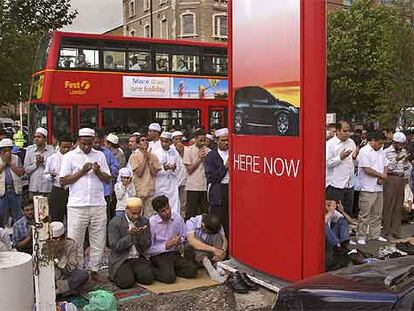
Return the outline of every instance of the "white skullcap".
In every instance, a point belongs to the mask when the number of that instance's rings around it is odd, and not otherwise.
[[[209,140],[213,141],[214,139],[214,137],[210,134],[206,134],[206,136]]]
[[[183,136],[183,133],[180,131],[174,131],[172,134],[172,138],[176,137],[177,136]]]
[[[127,207],[142,207],[143,204],[141,199],[136,197],[131,197],[127,199]]]
[[[117,179],[118,182],[121,181],[121,177],[128,177],[128,178],[132,177],[132,173],[131,169],[130,169],[126,167],[119,169],[119,173]]]
[[[51,233],[53,238],[57,238],[63,235],[65,231],[64,226],[62,222],[54,221],[55,222],[51,222],[50,225]]]
[[[161,132],[161,126],[157,123],[151,123],[148,128],[150,130],[154,130],[160,132]]]
[[[172,139],[172,134],[169,132],[162,132],[160,136],[161,138]]]
[[[140,136],[141,134],[139,132],[135,132],[130,136]]]
[[[108,134],[106,139],[108,139],[106,140],[116,145],[119,143],[119,139],[118,136],[112,133],[110,133],[111,134]]]
[[[228,135],[228,128],[220,128],[222,129],[217,129],[215,132],[215,136],[218,137],[219,137],[223,136]]]
[[[81,128],[80,130],[79,128],[78,136],[81,137],[95,137],[95,131],[93,129],[87,128]]]
[[[43,136],[47,137],[48,133],[48,131],[44,128],[40,127],[36,129],[35,134],[38,133],[42,134]]]
[[[13,147],[13,142],[12,140],[8,138],[5,138],[1,140],[0,143],[0,148],[9,147]]]
[[[394,133],[393,137],[393,141],[399,143],[405,143],[406,141],[406,137],[404,133],[400,132],[395,132],[397,133]]]

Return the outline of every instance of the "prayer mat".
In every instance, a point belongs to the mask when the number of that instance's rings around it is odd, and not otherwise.
[[[146,289],[139,287],[129,289],[114,291],[113,293],[118,302],[120,303],[133,300],[138,299],[145,296],[150,295],[150,291],[149,293]]]
[[[177,277],[176,282],[172,284],[168,284],[162,283],[157,281],[150,285],[146,285],[138,284],[140,286],[152,292],[157,294],[174,292],[194,289],[197,288],[218,285],[218,283],[210,279],[209,275],[205,269],[199,269],[198,272],[197,278],[193,279],[189,279]]]

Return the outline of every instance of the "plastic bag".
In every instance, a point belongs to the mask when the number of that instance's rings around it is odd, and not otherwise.
[[[89,295],[89,304],[84,307],[83,310],[86,311],[116,311],[117,309],[117,303],[115,298],[113,294],[110,292],[103,290],[95,290],[97,291],[90,292]]]

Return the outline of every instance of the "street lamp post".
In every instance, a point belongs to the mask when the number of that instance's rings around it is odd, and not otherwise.
[[[16,83],[12,85],[19,87],[19,112],[20,126],[20,130],[23,134],[23,114],[22,97],[22,84],[20,83]]]

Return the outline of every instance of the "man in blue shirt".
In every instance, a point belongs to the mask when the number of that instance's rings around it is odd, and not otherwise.
[[[100,151],[105,155],[106,161],[110,170],[111,176],[111,181],[108,183],[104,183],[104,192],[105,200],[107,203],[107,221],[109,222],[115,215],[116,197],[112,198],[113,194],[113,184],[116,180],[118,175],[119,169],[119,164],[117,160],[113,154],[109,149],[104,146],[105,136],[102,130],[97,130],[93,145],[93,149]]]
[[[33,253],[32,234],[31,230],[30,225],[34,224],[34,210],[33,199],[28,200],[23,209],[24,216],[17,221],[13,226],[13,232],[12,239],[13,245],[18,251],[25,252],[31,255]]]

